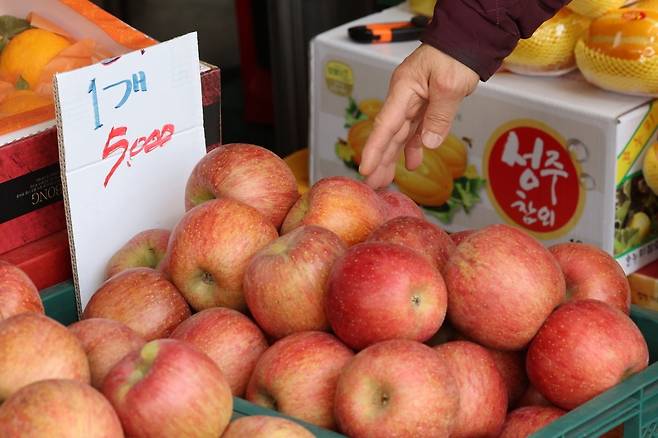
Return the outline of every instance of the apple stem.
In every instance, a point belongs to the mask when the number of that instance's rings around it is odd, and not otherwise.
[[[214,279],[211,273],[204,271],[201,276],[201,280],[205,283],[208,284],[212,284],[214,283]]]
[[[389,395],[386,393],[382,393],[380,397],[380,402],[382,407],[386,407],[389,401]]]

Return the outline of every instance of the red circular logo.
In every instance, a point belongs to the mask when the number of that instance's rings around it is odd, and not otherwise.
[[[558,231],[567,225],[577,212],[580,199],[579,177],[570,155],[563,145],[549,133],[537,128],[525,126],[519,126],[504,131],[495,141],[491,147],[486,166],[488,173],[488,182],[493,199],[509,219],[534,233],[550,233]]]

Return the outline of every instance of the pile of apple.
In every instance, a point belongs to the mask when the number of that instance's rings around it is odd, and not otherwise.
[[[642,334],[629,317],[630,299],[628,280],[614,259],[592,245],[569,243],[546,248],[528,234],[503,224],[451,235],[424,219],[421,211],[408,197],[393,191],[374,191],[360,181],[339,177],[322,179],[300,198],[293,174],[279,157],[256,145],[232,144],[213,150],[196,165],[186,187],[186,213],[173,230],[145,230],[126,243],[108,263],[107,279],[85,307],[83,320],[67,328],[44,316],[36,289],[16,267],[0,264],[0,378],[0,436],[135,437],[209,437],[312,436],[306,429],[286,420],[269,417],[248,417],[230,423],[233,395],[351,437],[525,437],[648,366],[648,349]]]

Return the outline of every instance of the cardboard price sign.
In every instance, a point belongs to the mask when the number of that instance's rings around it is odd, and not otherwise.
[[[60,162],[75,284],[80,311],[104,280],[107,261],[126,241],[139,232],[151,228],[172,228],[184,213],[184,192],[187,179],[194,166],[205,153],[197,36],[193,33],[154,46],[77,70],[56,75],[55,83]]]

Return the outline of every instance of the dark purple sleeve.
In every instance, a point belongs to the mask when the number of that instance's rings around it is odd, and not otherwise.
[[[519,39],[530,37],[542,23],[550,18],[571,0],[438,0],[432,21],[421,39],[425,43],[434,47],[449,55],[474,70],[484,82],[488,80],[500,66],[503,60],[515,47]]]

